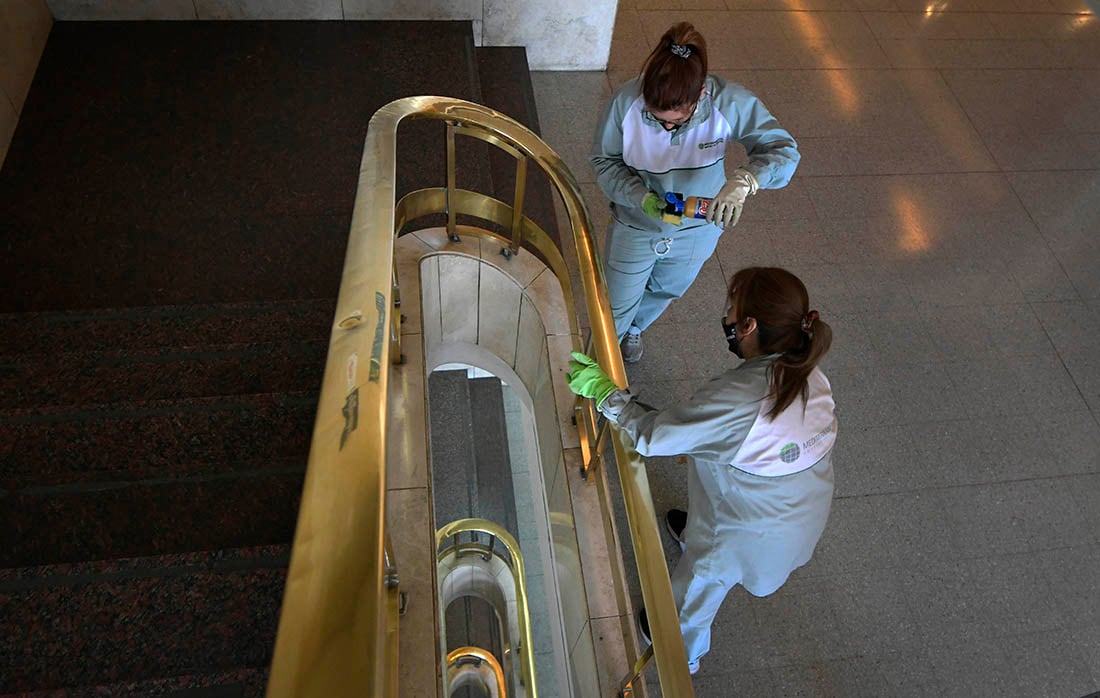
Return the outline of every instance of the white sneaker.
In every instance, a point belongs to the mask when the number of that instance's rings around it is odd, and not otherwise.
[[[646,643],[652,645],[651,634],[646,610],[643,606],[640,610],[637,615],[639,623],[639,627],[642,637]],[[697,659],[695,662],[689,661],[688,666],[690,675],[695,675],[699,670],[700,664]]]
[[[629,331],[624,337],[620,345],[621,354],[624,362],[629,364],[633,364],[639,362],[643,354],[643,348],[642,337],[640,331],[635,333]]]

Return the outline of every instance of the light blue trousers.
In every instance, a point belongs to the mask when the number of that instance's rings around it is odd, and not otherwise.
[[[688,471],[688,520],[684,531],[685,551],[671,575],[671,583],[690,668],[695,671],[699,661],[710,649],[711,626],[720,606],[732,588],[740,583],[751,594],[760,597],[772,594],[784,584],[791,572],[809,561],[825,527],[829,514],[834,486],[830,455],[811,468],[793,475],[771,478],[750,475],[724,465],[695,461]]]
[[[620,340],[632,325],[644,330],[660,316],[672,301],[682,296],[694,281],[703,265],[713,254],[722,230],[714,225],[702,225],[685,230],[673,225],[663,225],[660,232],[645,231],[623,225],[612,218],[609,223],[605,247],[604,268],[610,303],[618,335]]]

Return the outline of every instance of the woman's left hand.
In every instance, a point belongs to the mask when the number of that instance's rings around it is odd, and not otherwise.
[[[740,167],[727,182],[712,202],[707,213],[707,221],[723,228],[735,226],[739,220],[743,206],[748,196],[754,194],[758,188],[758,184],[754,174]]]

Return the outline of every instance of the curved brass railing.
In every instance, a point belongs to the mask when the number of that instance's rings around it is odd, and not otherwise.
[[[437,562],[452,553],[457,554],[463,549],[463,544],[456,539],[454,545],[443,549],[439,549],[448,538],[464,533],[484,533],[501,542],[509,554],[507,559],[497,553],[491,543],[485,551],[497,557],[506,565],[512,574],[515,587],[518,629],[520,637],[518,651],[526,696],[530,698],[537,698],[538,695],[534,661],[534,649],[532,640],[525,570],[522,554],[517,542],[504,527],[492,521],[475,518],[457,519],[436,531]]]
[[[399,209],[395,198],[396,130],[405,120],[432,119],[447,123],[448,178],[446,189],[428,189],[402,201],[401,220],[429,212],[447,212],[449,233],[456,234],[455,214],[489,212],[488,220],[507,212],[511,238],[506,242],[513,253],[523,246],[538,250],[558,278],[565,293],[574,334],[578,335],[569,274],[557,249],[546,255],[547,237],[529,233],[538,229],[521,215],[526,159],[533,160],[546,174],[560,196],[570,223],[591,331],[591,352],[618,386],[628,384],[590,225],[578,184],[558,155],[529,129],[503,114],[463,100],[428,96],[399,99],[377,110],[368,128],[337,307],[332,330],[267,694],[272,697],[395,696],[396,682],[397,575],[386,552],[385,477],[388,365],[400,358],[394,249]],[[623,432],[614,428],[612,438],[644,602],[647,608],[654,642],[652,649],[664,695],[694,696],[643,459]],[[519,157],[515,206],[510,207],[484,195],[457,189],[454,176],[454,134],[474,135]],[[593,449],[582,430],[582,449],[587,460]],[[648,651],[635,666],[643,667]]]
[[[472,659],[488,666],[494,677],[496,691],[490,694],[492,697],[507,698],[507,691],[502,667],[493,654],[481,648],[469,646],[463,646],[451,651],[447,656],[447,662],[448,670],[465,660]]]

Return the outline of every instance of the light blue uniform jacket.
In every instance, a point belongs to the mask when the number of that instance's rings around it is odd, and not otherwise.
[[[625,391],[616,391],[600,408],[632,437],[639,453],[646,456],[689,455],[693,461],[688,473],[689,499],[684,554],[671,577],[689,660],[695,662],[710,649],[710,625],[729,589],[739,583],[756,596],[767,596],[784,584],[791,572],[809,561],[825,527],[831,505],[833,486],[831,453],[837,429],[831,390],[823,374],[816,370],[811,377],[808,407],[799,399],[772,423],[762,416],[770,407],[768,370],[778,355],[754,357],[705,384],[689,401],[659,411],[639,403]],[[786,432],[767,433],[772,424],[796,425]]]
[[[646,113],[640,77],[625,83],[615,94],[603,112],[596,131],[590,159],[602,190],[610,200],[613,217],[621,223],[641,230],[657,230],[668,226],[646,215],[640,207],[646,192],[678,192],[686,196],[715,197],[726,182],[724,163],[726,147],[732,140],[741,143],[750,159],[745,167],[755,175],[761,189],[772,189],[784,187],[794,174],[800,157],[795,140],[777,121],[754,94],[745,88],[715,76],[707,76],[706,90],[689,122],[673,131],[667,131]],[[705,225],[703,220],[685,220],[683,229]]]

